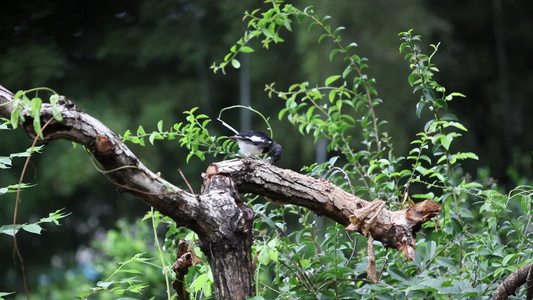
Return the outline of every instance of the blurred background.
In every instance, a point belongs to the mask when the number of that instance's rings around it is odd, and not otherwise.
[[[293,83],[309,80],[312,86],[343,70],[342,61],[329,62],[328,43],[317,44],[318,30],[309,32],[306,23],[292,26],[294,33],[281,33],[286,42],[264,51],[257,42],[251,45],[257,50],[250,55],[240,57],[242,66],[239,70],[228,68],[227,75],[213,73],[208,67],[215,61],[219,63],[246,28],[242,20],[244,11],[269,7],[260,1],[206,0],[34,1],[0,0],[0,84],[12,91],[47,86],[64,95],[119,134],[142,125],[148,132],[155,129],[158,121],[163,119],[166,130],[174,123],[184,121],[183,111],[199,106],[199,112],[216,119],[221,108],[241,103],[251,106],[269,117],[277,140],[284,148],[284,156],[278,165],[296,170],[317,160],[312,138],[302,136],[286,120],[278,121],[277,114],[284,104],[280,99],[269,99],[264,91],[264,85],[275,82],[278,89],[286,89]],[[397,156],[406,156],[415,133],[426,123],[416,117],[414,108],[419,99],[407,82],[410,71],[408,63],[399,52],[399,32],[412,29],[423,38],[423,44],[441,44],[433,61],[440,70],[437,80],[450,91],[461,92],[468,97],[453,102],[450,109],[470,131],[462,140],[461,151],[472,151],[479,155],[480,161],[464,165],[465,171],[475,178],[479,172],[490,175],[503,186],[511,187],[531,182],[533,140],[529,131],[533,126],[533,71],[533,37],[533,3],[525,0],[419,1],[363,0],[311,1],[288,1],[301,9],[312,5],[318,15],[331,15],[332,27],[343,26],[347,28],[341,34],[345,44],[357,42],[356,54],[369,59],[369,76],[376,78],[379,96],[385,103],[376,108],[381,120],[387,120]],[[38,185],[23,192],[18,219],[22,222],[34,222],[61,207],[73,214],[62,220],[60,227],[50,225],[40,236],[21,232],[18,239],[26,265],[31,287],[49,284],[53,270],[62,274],[67,270],[84,274],[88,280],[96,280],[83,272],[84,263],[91,257],[92,242],[100,240],[111,229],[127,228],[127,221],[134,221],[145,214],[149,207],[140,201],[120,192],[95,169],[84,149],[65,141],[58,141],[45,146],[43,154],[35,155],[25,181]],[[195,189],[200,190],[200,175],[214,158],[203,161],[194,158],[186,165],[186,151],[175,141],[157,141],[154,147],[130,146],[144,164],[178,186],[186,187],[177,170],[181,168]],[[12,237],[0,235],[0,291],[22,290],[20,269],[12,260]],[[23,151],[31,145],[31,140],[20,131],[1,131],[0,136],[0,156]],[[259,117],[241,115],[239,110],[224,111],[223,119],[239,129],[267,130]],[[0,170],[0,187],[17,183],[24,160],[15,160],[12,170]],[[13,218],[14,194],[5,194],[1,197],[0,224],[9,224]],[[213,134],[222,135],[230,134],[217,121],[208,127]]]

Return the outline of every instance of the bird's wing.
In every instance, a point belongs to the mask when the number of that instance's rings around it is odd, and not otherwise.
[[[247,139],[251,141],[251,142],[258,143],[270,143],[269,139],[267,139],[264,137],[256,135],[253,135],[247,138]]]
[[[239,132],[236,130],[231,126],[219,118],[216,119],[222,123],[222,125],[223,125],[232,131],[237,135],[239,135]]]
[[[251,143],[251,144],[256,145],[268,146],[272,144],[272,140],[265,134],[261,132],[255,131],[250,131],[246,132],[243,132],[229,138],[232,139],[239,140]]]

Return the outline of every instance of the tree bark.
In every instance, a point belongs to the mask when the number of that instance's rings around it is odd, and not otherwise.
[[[515,295],[518,288],[524,284],[526,284],[527,292],[527,299],[529,300],[533,298],[533,264],[529,264],[522,267],[516,271],[510,274],[498,287],[493,294],[491,300],[503,300],[507,299],[511,295]]]
[[[53,110],[50,104],[44,103],[41,110],[41,123],[50,122],[43,132],[43,142],[47,143],[57,139],[66,139],[80,144],[87,148],[99,165],[100,171],[116,185],[138,197],[175,221],[177,225],[189,228],[198,234],[200,247],[205,254],[213,272],[216,299],[245,299],[254,295],[251,249],[252,243],[251,225],[253,220],[253,211],[239,200],[238,193],[251,193],[264,196],[275,203],[304,206],[318,214],[326,216],[354,231],[367,235],[389,247],[397,248],[410,260],[414,260],[416,233],[424,222],[437,215],[441,207],[432,200],[427,200],[400,211],[390,211],[385,208],[385,202],[380,200],[366,201],[344,191],[326,180],[313,178],[290,170],[282,169],[261,160],[235,159],[212,164],[207,169],[201,193],[197,195],[183,190],[159,177],[143,165],[117,135],[99,121],[77,108],[68,100],[59,105],[63,121],[53,120]],[[10,118],[13,107],[10,103],[15,95],[0,85],[0,116]],[[32,139],[36,137],[30,116],[25,114],[26,121],[19,124]]]

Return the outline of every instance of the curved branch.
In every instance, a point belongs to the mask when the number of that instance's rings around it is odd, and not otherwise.
[[[43,138],[42,142],[46,143],[59,139],[65,139],[82,145],[88,149],[99,164],[104,173],[113,183],[135,195],[164,214],[171,217],[181,226],[189,226],[202,210],[196,196],[173,185],[161,178],[145,167],[124,143],[119,139],[117,135],[98,120],[77,108],[70,103],[65,102],[59,106],[63,119],[62,121],[53,120],[52,105],[44,103],[41,110],[41,119],[42,123],[52,120],[43,132]],[[15,95],[0,85],[0,115],[9,119],[14,107],[10,103]],[[32,124],[31,116],[25,115],[26,122],[19,124],[31,138],[35,138],[36,134]]]
[[[528,300],[532,299],[533,293],[533,264],[529,264],[522,267],[509,275],[498,287],[493,294],[491,300],[503,300],[507,299],[511,295],[515,295],[518,288],[524,284],[526,284],[527,292],[527,298]]]
[[[383,208],[385,203],[381,200],[367,201],[346,192],[325,179],[318,179],[289,170],[280,168],[261,160],[244,160],[237,159],[213,163],[206,172],[206,177],[222,175],[232,178],[241,193],[252,193],[264,196],[272,202],[280,204],[292,204],[309,208],[317,214],[326,216],[345,226],[348,230],[357,231],[366,235],[371,234],[374,239],[382,242],[385,246],[400,249],[407,259],[414,260],[415,254],[416,232],[420,230],[422,224],[438,214],[441,208],[437,203],[431,200],[422,201],[406,209],[398,211],[390,211]]]

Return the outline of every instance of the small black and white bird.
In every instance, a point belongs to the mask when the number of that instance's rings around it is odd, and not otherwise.
[[[218,118],[219,121],[226,127],[235,133],[235,135],[227,137],[231,140],[237,143],[242,153],[247,156],[253,156],[263,154],[268,154],[271,160],[270,161],[272,164],[280,159],[282,155],[282,147],[271,139],[269,136],[264,133],[257,131],[248,131],[240,133],[228,124]]]

